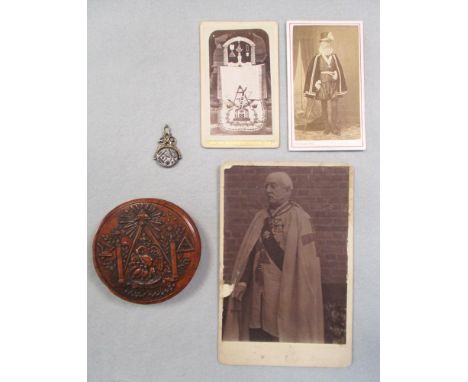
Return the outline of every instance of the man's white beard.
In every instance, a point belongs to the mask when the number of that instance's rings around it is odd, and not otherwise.
[[[330,46],[323,46],[322,43],[319,47],[319,53],[323,55],[328,56],[332,54],[333,52],[333,48]]]

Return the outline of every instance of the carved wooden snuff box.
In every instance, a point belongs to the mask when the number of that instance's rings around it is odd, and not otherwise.
[[[156,199],[135,199],[119,205],[105,216],[95,236],[93,247],[93,258],[96,271],[101,280],[114,294],[123,299],[134,303],[149,304],[162,302],[174,296],[187,286],[196,271],[200,260],[201,246],[198,230],[189,215],[179,207],[167,201]]]

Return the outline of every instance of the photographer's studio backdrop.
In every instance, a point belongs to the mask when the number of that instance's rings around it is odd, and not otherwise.
[[[299,132],[304,129],[305,120],[302,118],[305,114],[307,99],[303,96],[304,90],[304,85],[308,66],[314,56],[319,50],[320,33],[327,32],[332,33],[334,40],[333,48],[340,60],[341,64],[344,69],[348,90],[346,96],[341,99],[340,106],[341,122],[344,129],[352,130],[347,132],[349,139],[361,137],[359,128],[360,120],[359,75],[359,29],[355,26],[336,26],[324,25],[322,26],[294,26],[293,53],[293,67],[294,91],[296,115],[295,117],[296,121],[295,125]],[[311,139],[305,134],[299,138],[307,139]]]
[[[320,260],[325,328],[324,343],[344,344],[346,340],[347,254],[349,202],[348,204],[349,171],[348,167],[279,167],[271,166],[254,168],[250,167],[234,166],[225,171],[224,180],[224,265],[223,280],[226,284],[230,284],[232,270],[240,244],[255,214],[266,205],[263,183],[269,173],[276,171],[283,171],[289,174],[294,185],[291,200],[303,208],[313,222],[315,246]],[[224,306],[227,302],[225,297]]]

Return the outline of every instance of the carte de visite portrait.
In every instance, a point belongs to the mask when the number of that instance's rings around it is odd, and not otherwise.
[[[313,164],[306,162],[227,162],[221,168],[220,216],[220,248],[218,352],[220,362],[227,364],[329,367],[345,367],[351,363],[352,339],[353,177],[352,167],[345,164]]]
[[[290,150],[362,150],[366,148],[364,113],[364,86],[362,21],[322,21],[318,22],[298,21],[288,21],[287,26],[288,97],[288,133]]]
[[[276,22],[203,22],[200,26],[200,44],[201,54],[200,58],[201,82],[201,131],[202,145],[206,147],[279,147],[278,102],[278,27]]]

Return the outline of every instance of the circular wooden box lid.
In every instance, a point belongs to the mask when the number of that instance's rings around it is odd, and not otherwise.
[[[135,199],[121,204],[108,213],[102,222],[95,236],[93,246],[93,260],[96,271],[101,280],[114,294],[123,299],[134,303],[147,304],[158,303],[171,298],[185,288],[192,278],[199,264],[201,249],[200,237],[197,228],[188,214],[175,204],[160,199]]]

